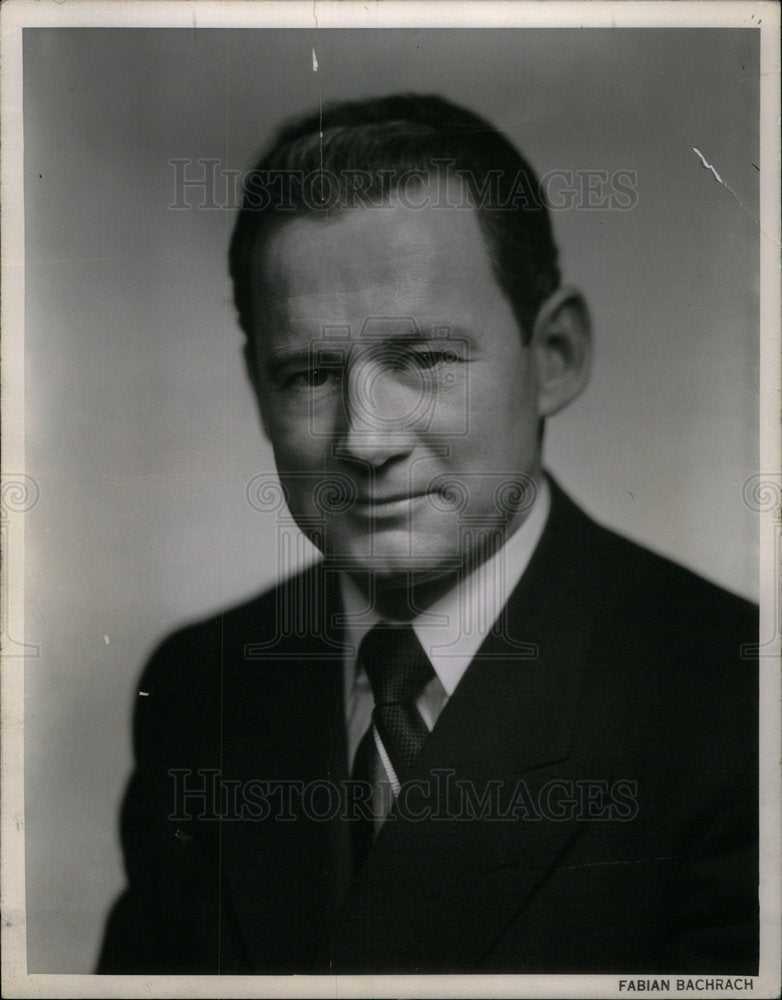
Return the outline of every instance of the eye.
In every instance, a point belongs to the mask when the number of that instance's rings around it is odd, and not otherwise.
[[[303,379],[308,386],[315,387],[321,386],[327,381],[329,374],[328,370],[324,368],[314,368],[302,374]]]
[[[447,349],[445,350],[438,350],[418,352],[414,352],[413,357],[416,363],[421,367],[430,369],[442,364],[455,364],[459,359],[453,350]]]
[[[316,388],[321,387],[339,378],[339,370],[333,367],[325,366],[318,366],[292,373],[288,378],[286,382],[287,386],[293,388]]]

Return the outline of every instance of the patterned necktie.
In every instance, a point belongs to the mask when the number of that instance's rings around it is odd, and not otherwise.
[[[435,675],[433,668],[410,625],[390,625],[379,622],[367,634],[360,645],[357,663],[364,668],[370,681],[375,703],[371,724],[359,744],[353,768],[353,780],[372,782],[380,759],[394,795],[407,778],[430,733],[415,703],[425,687]],[[356,824],[354,842],[357,866],[361,863],[371,844],[374,832],[373,823],[364,821]]]
[[[415,703],[425,686],[434,676],[433,668],[410,625],[387,625],[380,623],[373,627],[363,640],[359,652],[359,662],[364,668],[371,683],[374,699],[373,723],[382,744],[378,749],[382,758],[384,749],[393,772],[389,777],[393,784],[401,784],[406,780],[429,734],[427,727]]]

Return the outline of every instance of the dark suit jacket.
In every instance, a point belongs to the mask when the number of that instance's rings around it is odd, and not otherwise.
[[[109,918],[98,971],[131,973],[442,972],[695,972],[752,974],[757,969],[757,678],[751,645],[757,641],[756,609],[671,563],[595,525],[555,487],[549,524],[499,627],[484,643],[449,701],[419,759],[406,812],[387,820],[366,862],[352,877],[347,823],[334,815],[329,790],[346,777],[341,637],[336,582],[322,565],[237,609],[181,631],[163,643],[143,675],[135,717],[136,767],[124,802],[122,826],[128,885]],[[444,781],[461,793],[443,805]]]

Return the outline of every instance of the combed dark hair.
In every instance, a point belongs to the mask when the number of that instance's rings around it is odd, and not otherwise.
[[[560,276],[549,217],[535,174],[514,146],[491,124],[469,111],[434,95],[403,94],[331,105],[284,126],[245,181],[242,207],[230,243],[229,264],[239,321],[252,347],[254,334],[252,312],[252,263],[265,237],[285,222],[303,215],[328,217],[331,213],[367,204],[382,204],[405,183],[419,183],[437,175],[461,178],[469,195],[466,206],[476,208],[497,280],[510,302],[526,343],[541,303],[559,286]]]

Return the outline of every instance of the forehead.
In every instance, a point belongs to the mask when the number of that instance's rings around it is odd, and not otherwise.
[[[268,323],[311,327],[321,322],[360,322],[370,316],[410,316],[420,322],[478,321],[497,309],[505,299],[495,280],[477,214],[470,208],[437,208],[431,202],[419,210],[393,201],[384,206],[351,209],[328,218],[309,217],[286,222],[268,237],[254,263],[255,314],[266,327]]]

